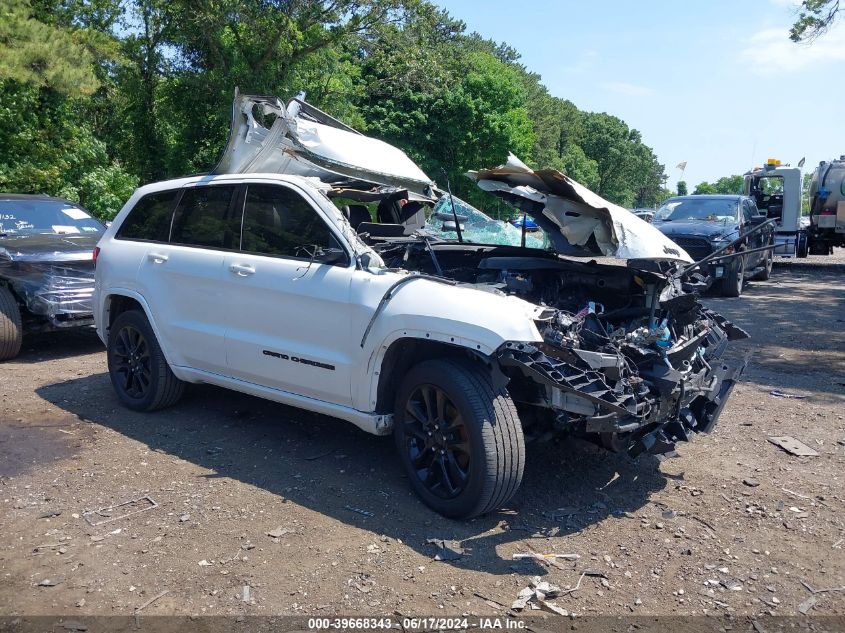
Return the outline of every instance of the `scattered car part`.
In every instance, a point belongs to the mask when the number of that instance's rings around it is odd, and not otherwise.
[[[159,504],[148,495],[147,495],[115,505],[89,511],[83,512],[82,517],[92,526],[98,526],[133,515],[156,508]],[[124,509],[128,510],[117,516],[113,516],[111,512],[119,509]],[[102,520],[93,520],[99,517],[103,517]]]
[[[781,448],[791,454],[798,456],[817,456],[818,452],[805,444],[790,436],[771,436],[767,438],[769,442]]]

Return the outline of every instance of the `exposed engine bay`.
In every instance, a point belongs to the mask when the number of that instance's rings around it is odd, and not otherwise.
[[[556,429],[590,437],[610,449],[636,455],[641,453],[664,454],[672,451],[676,441],[687,441],[692,433],[711,431],[741,370],[719,362],[728,341],[748,337],[744,331],[707,309],[672,276],[675,265],[648,261],[611,264],[568,260],[551,252],[516,247],[442,243],[411,237],[373,244],[388,266],[447,278],[480,290],[516,296],[543,308],[536,322],[544,343],[508,342],[497,351],[498,364],[507,378],[510,395],[519,406],[545,412],[547,421]]]

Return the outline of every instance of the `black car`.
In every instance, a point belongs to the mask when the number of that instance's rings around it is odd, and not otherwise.
[[[761,214],[752,198],[739,195],[691,195],[669,198],[655,214],[653,220],[654,226],[680,246],[697,262],[733,241],[767,219]],[[768,280],[772,269],[773,250],[766,250],[724,260],[718,260],[705,267],[711,285],[720,285],[723,296],[740,297],[745,279]],[[744,238],[737,248],[741,251],[767,246],[774,242],[774,230],[770,225]],[[732,253],[734,248],[726,250],[726,254]]]
[[[91,298],[94,286],[93,250],[106,227],[78,205],[63,199],[32,195],[0,194],[0,361],[15,357],[20,351],[23,331],[45,330],[93,325]]]

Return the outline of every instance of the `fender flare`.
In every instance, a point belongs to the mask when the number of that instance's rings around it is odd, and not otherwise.
[[[144,297],[136,291],[130,289],[117,287],[102,291],[100,292],[104,298],[102,305],[98,323],[98,331],[102,330],[102,339],[106,346],[108,345],[108,316],[112,297],[116,296],[120,296],[132,299],[138,302],[142,309],[150,325],[168,364],[172,369],[177,366],[172,361],[168,350],[161,345],[162,337],[159,329],[153,317],[148,303]]]
[[[382,378],[382,371],[386,355],[394,344],[403,340],[431,342],[453,347],[456,352],[464,352],[475,356],[489,363],[496,363],[494,356],[495,349],[480,341],[432,330],[424,330],[403,328],[391,331],[378,345],[374,346],[367,360],[366,369],[367,378],[357,395],[356,409],[375,412],[377,406],[379,386]]]

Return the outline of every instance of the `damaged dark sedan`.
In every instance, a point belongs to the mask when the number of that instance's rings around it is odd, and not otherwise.
[[[89,326],[93,324],[91,301],[94,285],[93,250],[106,227],[78,205],[63,199],[34,195],[0,194],[0,361],[14,358],[19,353],[24,332],[62,329],[72,327]]]

